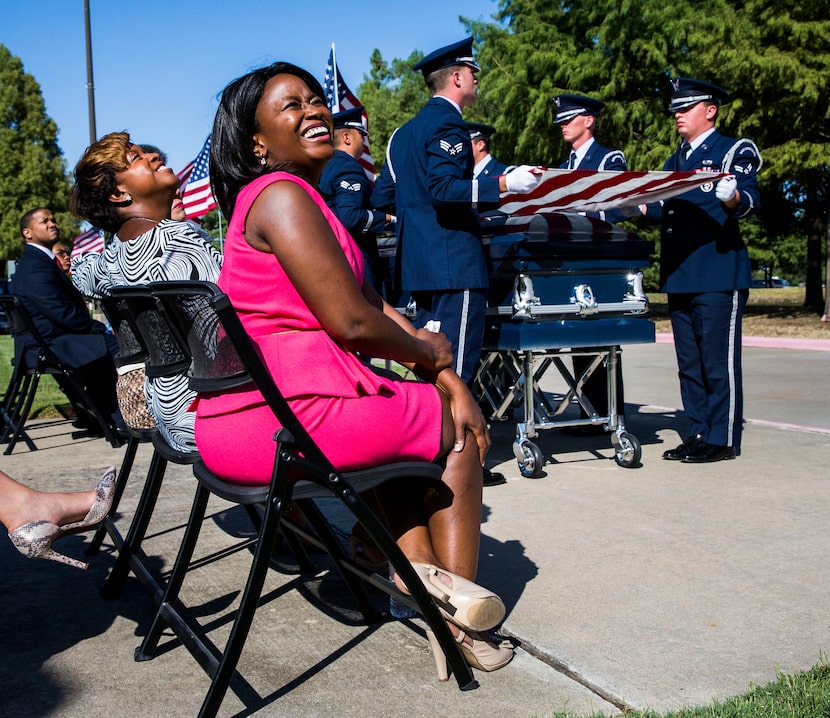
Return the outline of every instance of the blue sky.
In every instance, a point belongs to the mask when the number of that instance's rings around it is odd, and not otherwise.
[[[139,2],[90,0],[97,135],[127,129],[137,142],[155,144],[168,153],[169,163],[176,172],[197,155],[211,127],[218,93],[231,80],[251,69],[276,60],[289,60],[309,70],[322,81],[331,43],[335,42],[339,69],[353,92],[368,73],[371,53],[377,47],[387,61],[407,57],[415,49],[427,52],[466,37],[459,17],[489,21],[498,9],[497,0],[355,0],[346,3],[322,0],[143,0]],[[48,114],[59,125],[59,142],[70,170],[89,143],[83,0],[39,0],[35,4],[18,0],[0,0],[0,43],[21,59],[25,70],[39,82]]]

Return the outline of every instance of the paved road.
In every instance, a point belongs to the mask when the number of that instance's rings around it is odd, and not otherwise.
[[[479,674],[481,688],[467,693],[436,682],[424,639],[404,623],[358,626],[338,579],[325,570],[306,579],[273,570],[239,669],[258,695],[246,705],[233,693],[226,698],[221,715],[339,716],[344,717],[466,715],[540,716],[565,707],[583,716],[594,710],[617,714],[624,706],[665,710],[731,696],[774,679],[777,672],[811,668],[830,647],[825,588],[830,584],[827,467],[830,463],[830,419],[825,390],[830,356],[821,350],[750,347],[745,348],[746,424],[743,455],[736,461],[696,466],[661,461],[662,450],[676,444],[683,428],[671,345],[659,344],[624,347],[627,426],[644,445],[641,469],[618,468],[606,437],[572,439],[553,429],[538,437],[547,461],[542,479],[521,479],[511,451],[513,424],[495,425],[491,459],[509,478],[507,484],[485,490],[480,581],[500,592],[510,609],[503,628],[523,642],[514,664],[493,674]],[[208,683],[190,655],[171,640],[156,660],[135,664],[132,655],[149,623],[152,606],[140,586],[131,580],[121,600],[106,602],[97,593],[114,557],[109,547],[85,573],[51,563],[26,561],[5,541],[0,546],[0,686],[0,716],[194,716]],[[123,453],[100,440],[72,438],[68,422],[41,422],[32,432],[41,449],[31,454],[22,446],[0,462],[3,470],[39,488],[86,488]],[[185,597],[208,623],[215,641],[221,644],[251,556],[243,551],[202,565],[187,577]],[[146,545],[159,572],[170,568],[194,488],[188,469],[172,467]],[[216,501],[197,554],[213,555],[247,530],[238,510]],[[132,514],[150,454],[142,449],[118,520],[123,527]],[[66,538],[60,548],[80,556],[88,536]]]

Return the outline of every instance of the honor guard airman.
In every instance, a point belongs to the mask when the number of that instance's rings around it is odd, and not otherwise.
[[[623,171],[627,169],[626,161],[622,151],[609,149],[599,144],[594,136],[597,119],[605,103],[598,99],[576,94],[559,94],[552,98],[553,122],[560,126],[564,141],[570,145],[569,158],[560,165],[560,169]],[[592,373],[583,386],[583,393],[598,414],[602,416],[609,415],[607,383],[607,366],[599,367]],[[624,402],[621,358],[618,366],[615,414],[624,417]],[[621,211],[612,209],[596,212],[586,212],[587,216],[611,222],[622,221],[625,217]],[[591,356],[573,356],[574,375],[578,378],[586,370],[593,360]],[[564,431],[575,434],[605,433],[602,426],[578,426]],[[587,416],[586,412],[580,407],[583,416]]]
[[[697,463],[734,459],[740,452],[743,412],[741,352],[741,322],[751,280],[750,260],[737,222],[758,212],[760,199],[757,174],[763,163],[757,147],[751,140],[726,138],[714,126],[720,106],[729,99],[725,88],[691,78],[672,79],[670,109],[683,143],[665,163],[663,169],[696,172],[725,173],[729,176],[700,186],[659,205],[648,205],[646,215],[661,220],[660,291],[667,293],[679,373],[682,403],[690,426],[688,438],[679,446],[663,453],[663,459]]]
[[[349,232],[362,252],[366,263],[365,279],[378,290],[383,274],[380,263],[377,241],[378,233],[393,230],[393,217],[385,212],[374,210],[371,204],[372,185],[358,159],[363,153],[366,130],[363,123],[363,108],[358,106],[332,115],[335,153],[323,170],[318,189],[327,204]]]
[[[453,344],[456,371],[467,384],[473,379],[480,357],[484,329],[488,276],[482,244],[478,210],[497,209],[500,192],[531,191],[541,180],[530,167],[519,167],[508,175],[473,178],[474,162],[469,132],[461,114],[462,110],[477,99],[479,67],[473,57],[471,37],[428,54],[413,68],[422,73],[432,96],[416,116],[397,130],[390,139],[384,164],[372,198],[374,206],[397,216],[397,266],[402,290],[410,292],[417,304],[416,326],[423,327],[429,321],[439,321],[441,329]]]
[[[474,161],[473,178],[490,177],[503,174],[508,170],[508,166],[493,157],[490,152],[492,135],[496,133],[493,126],[481,123],[467,122],[466,124],[469,131]]]

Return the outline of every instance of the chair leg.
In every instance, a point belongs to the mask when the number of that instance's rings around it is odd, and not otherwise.
[[[339,571],[364,618],[367,623],[376,623],[382,620],[382,617],[370,600],[365,583],[351,572],[343,567],[343,560],[345,556],[342,546],[333,532],[329,523],[322,515],[313,501],[303,502],[303,510],[316,533],[318,534],[326,547],[326,551],[334,561]]]
[[[86,556],[96,556],[108,532],[111,536],[116,529],[112,520],[117,510],[127,482],[130,475],[140,441],[136,436],[131,436],[125,451],[114,490],[112,504],[108,517],[98,528],[85,552]]]
[[[11,432],[14,426],[12,408],[16,406],[21,392],[24,379],[16,366],[12,370],[12,374],[3,397],[1,409],[2,413],[2,427],[0,430],[0,443],[6,443]]]
[[[24,429],[39,384],[40,376],[39,372],[25,377],[24,383],[17,406],[13,409],[12,416],[14,423],[14,429],[3,455],[10,455],[13,451],[18,439],[23,438],[31,450],[36,450],[34,444],[28,436]]]
[[[120,551],[111,571],[100,591],[103,598],[110,600],[119,596],[129,573],[131,560],[139,549],[144,538],[154,510],[167,465],[167,461],[158,452],[154,451],[143,490],[134,516]]]
[[[274,549],[279,532],[283,502],[276,498],[272,488],[249,575],[231,631],[220,661],[216,670],[213,674],[211,685],[198,714],[199,718],[213,718],[217,714],[229,686],[250,629],[268,570],[270,557]]]
[[[72,373],[64,371],[53,375],[62,390],[72,402],[79,404],[98,424],[105,438],[113,448],[118,448],[123,445],[123,441],[116,433],[109,421],[109,417],[105,417],[78,380]]]
[[[180,638],[187,630],[184,620],[175,607],[186,574],[196,546],[203,522],[210,493],[198,483],[187,526],[170,576],[161,601],[150,628],[140,646],[136,650],[133,658],[137,661],[144,661],[153,659],[165,625],[170,625]],[[197,651],[206,653],[209,660],[213,655],[191,634],[191,640],[199,642]],[[189,648],[194,647],[182,638]]]

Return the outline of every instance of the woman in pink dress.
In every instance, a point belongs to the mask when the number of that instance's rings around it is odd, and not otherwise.
[[[363,281],[363,256],[344,227],[329,210],[315,188],[325,164],[333,154],[331,117],[320,84],[307,72],[289,63],[276,63],[234,80],[223,92],[213,128],[210,170],[214,193],[229,222],[223,267],[218,283],[227,294],[295,413],[335,466],[344,471],[398,460],[441,461],[445,467],[441,482],[396,484],[393,490],[381,490],[377,496],[390,531],[442,609],[469,663],[482,670],[499,669],[513,658],[512,647],[492,644],[480,633],[500,623],[506,609],[498,596],[474,583],[479,550],[483,460],[490,442],[483,417],[468,389],[451,369],[451,345],[444,335],[415,328]],[[258,391],[240,391],[198,398],[195,440],[204,461],[214,472],[232,482],[263,484],[271,481],[276,421]],[[364,356],[393,360],[411,368],[422,381],[406,381],[368,366]],[[439,678],[446,679],[445,667],[439,663]]]

